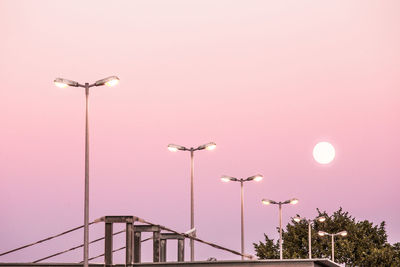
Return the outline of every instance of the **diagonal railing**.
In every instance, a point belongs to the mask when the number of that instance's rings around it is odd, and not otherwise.
[[[229,252],[236,255],[245,257],[253,260],[253,255],[243,254],[239,252],[222,246],[214,243],[203,240],[194,236],[193,234],[181,233],[170,228],[160,225],[158,225],[138,217],[132,216],[106,216],[98,219],[88,224],[91,225],[100,222],[104,222],[107,224],[106,218],[123,218],[123,220],[118,222],[125,222],[130,223],[131,227],[129,231],[131,231],[130,235],[133,235],[133,229],[139,228],[145,225],[132,226],[134,222],[139,222],[144,224],[150,227],[154,227],[168,232],[183,239],[187,238],[195,241],[212,247],[221,250]],[[4,252],[0,253],[0,257],[33,246],[53,239],[62,236],[80,229],[84,227],[84,225],[82,225],[63,232],[37,241],[11,250]],[[32,263],[38,263],[43,261],[69,252],[83,247],[83,244],[76,246],[33,261]],[[111,227],[111,232],[107,231],[107,225],[106,228],[106,236],[93,240],[88,244],[92,244],[100,241],[106,239],[106,247],[107,245],[107,234],[113,236],[118,235],[127,231],[126,229],[113,233]],[[109,250],[106,256],[107,251],[103,254],[90,258],[90,260],[96,259],[102,257],[109,257],[109,253],[114,253],[121,250],[126,249],[128,254],[128,250],[133,248],[125,246],[114,250]],[[154,236],[140,241],[138,242],[141,243],[152,239],[155,243]],[[158,239],[160,239],[160,230],[158,230]],[[160,244],[158,244],[158,253],[160,253]],[[127,238],[129,236],[127,233]],[[165,247],[165,241],[164,244]]]
[[[33,246],[39,244],[53,239],[61,236],[72,232],[80,229],[84,227],[84,225],[83,225],[76,227],[66,231],[49,237],[32,243],[16,248],[2,253],[0,253],[0,257],[17,251]],[[89,223],[89,225],[91,225],[95,223],[97,223],[97,221],[94,221]]]

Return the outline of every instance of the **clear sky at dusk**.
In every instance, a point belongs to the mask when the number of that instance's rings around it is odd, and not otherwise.
[[[90,221],[105,215],[135,215],[183,232],[189,229],[190,194],[189,153],[167,151],[169,142],[192,147],[212,141],[218,143],[215,151],[200,151],[195,153],[195,220],[200,238],[240,251],[240,188],[238,183],[225,184],[218,179],[222,174],[245,178],[258,173],[264,174],[263,182],[245,184],[245,235],[246,252],[254,254],[252,243],[263,240],[263,232],[277,239],[278,211],[277,206],[262,206],[261,199],[285,200],[296,196],[300,200],[297,205],[283,207],[284,225],[296,214],[308,217],[317,216],[316,207],[331,213],[341,207],[360,220],[367,219],[375,223],[386,222],[390,242],[400,242],[400,210],[398,202],[400,183],[400,15],[400,2],[396,0],[378,1],[260,1],[14,1],[0,0],[0,80],[0,253],[83,224],[84,154],[84,90],[80,88],[59,89],[53,85],[54,78],[59,77],[90,83],[115,74],[121,79],[119,86],[92,88],[90,101]],[[83,231],[28,250],[2,257],[0,261],[30,261],[79,244],[83,241]],[[337,154],[332,164],[318,165],[312,158],[313,147],[319,140],[333,143]],[[195,259],[239,259],[239,257],[198,244]],[[79,262],[82,258],[82,250],[56,257],[54,261]],[[98,224],[91,231],[91,240],[104,234],[103,224]],[[90,255],[102,254],[102,243],[91,247]],[[123,237],[115,239],[115,248],[123,245]],[[123,252],[115,254],[116,261],[123,261]],[[171,247],[168,258],[176,259]]]

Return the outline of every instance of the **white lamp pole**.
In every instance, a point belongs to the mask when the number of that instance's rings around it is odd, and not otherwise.
[[[85,179],[84,202],[84,257],[84,267],[88,267],[89,247],[89,190],[89,133],[88,118],[89,92],[89,88],[96,86],[104,86],[102,85],[113,86],[119,82],[119,78],[115,76],[111,76],[104,79],[99,80],[92,84],[86,83],[84,85],[74,81],[61,78],[56,78],[54,81],[55,85],[61,88],[64,88],[69,86],[76,87],[81,87],[85,88]]]
[[[298,217],[298,216],[294,218],[294,221],[298,222],[298,223],[303,220],[307,222],[308,224],[308,249],[309,259],[312,259],[311,239],[311,226],[314,222],[313,220],[307,219],[303,217]],[[323,216],[321,216],[317,218],[317,221],[322,222],[323,222],[327,219]]]
[[[331,251],[332,253],[331,258],[333,262],[335,261],[334,256],[335,252],[334,251],[334,237],[339,235],[345,237],[343,236],[347,236],[347,231],[342,231],[337,233],[331,234],[333,233],[328,233],[323,231],[319,231],[318,234],[318,235],[322,236],[326,235],[331,236],[331,249],[332,247]]]
[[[244,256],[243,256],[245,252],[244,245],[244,198],[243,183],[249,181],[261,181],[263,178],[263,176],[259,174],[247,178],[245,179],[241,178],[239,179],[234,177],[226,176],[225,175],[220,178],[224,182],[229,182],[231,181],[236,182],[240,182],[241,188],[240,192],[241,198],[241,255],[242,253],[241,259],[244,260]]]
[[[279,206],[279,221],[280,237],[279,241],[280,251],[280,258],[282,261],[283,257],[283,251],[282,246],[283,248],[282,241],[282,205],[286,204],[290,204],[294,205],[298,203],[298,199],[294,198],[293,198],[289,200],[287,200],[282,202],[282,201],[277,202],[277,201],[267,199],[263,199],[262,202],[265,206],[266,205],[274,204]]]
[[[186,148],[186,147],[174,144],[170,144],[168,145],[168,149],[173,152],[175,152],[179,150],[184,151],[189,151],[190,153],[190,163],[191,169],[190,167],[191,179],[190,177],[191,183],[190,191],[191,193],[191,201],[190,208],[191,206],[190,219],[190,228],[193,229],[195,228],[194,223],[194,152],[198,150],[212,150],[216,148],[216,144],[213,142],[209,142],[209,143],[199,146],[196,148],[190,147],[192,148]],[[191,257],[191,261],[194,261],[194,240],[190,238]],[[195,231],[194,234],[195,236]]]

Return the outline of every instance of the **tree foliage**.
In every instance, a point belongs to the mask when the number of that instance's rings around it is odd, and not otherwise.
[[[400,242],[392,245],[387,242],[387,236],[385,228],[385,222],[376,225],[366,220],[358,221],[341,208],[330,216],[325,211],[323,212],[317,209],[318,214],[313,221],[312,228],[312,258],[331,258],[331,236],[319,236],[317,231],[324,231],[330,233],[337,233],[344,230],[348,232],[347,237],[335,236],[335,261],[339,263],[344,263],[348,266],[400,266]],[[283,231],[283,258],[308,258],[308,222],[304,221],[297,223],[292,219]],[[265,242],[259,242],[259,244],[254,244],[257,256],[261,259],[275,259],[279,258],[279,239],[275,242],[265,234]],[[316,221],[319,216],[325,216],[326,220],[323,222]]]

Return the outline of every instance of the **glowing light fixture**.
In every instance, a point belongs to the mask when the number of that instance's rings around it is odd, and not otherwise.
[[[119,78],[116,76],[111,76],[97,81],[95,82],[95,86],[100,86],[105,85],[111,87],[117,85],[119,82]]]
[[[205,146],[206,151],[207,150],[214,150],[216,148],[216,144],[213,142],[211,142],[207,144]]]
[[[343,231],[339,233],[341,236],[347,236],[348,232],[347,234],[347,231]]]
[[[271,200],[265,199],[263,199],[262,202],[262,204],[266,205],[270,205],[271,204]]]
[[[319,230],[318,235],[323,236],[327,234],[326,232],[320,231]]]
[[[250,180],[253,180],[257,182],[262,181],[263,180],[263,176],[258,174],[259,175],[256,175],[249,178],[253,178]]]
[[[65,88],[69,86],[76,87],[80,86],[79,85],[79,83],[75,81],[70,80],[61,78],[57,78],[54,80],[54,84],[58,87],[61,88]]]
[[[56,86],[60,88],[64,88],[68,87],[68,85],[64,83],[58,82],[54,82]]]
[[[295,217],[294,219],[293,217],[294,221],[296,221],[298,223],[303,219],[299,217]]]
[[[171,144],[169,144],[168,146],[168,150],[172,152],[177,152],[179,150],[188,150],[184,147],[179,145]]]
[[[230,182],[231,181],[230,177],[227,177],[223,176],[222,178],[221,176],[221,181],[226,182]]]

